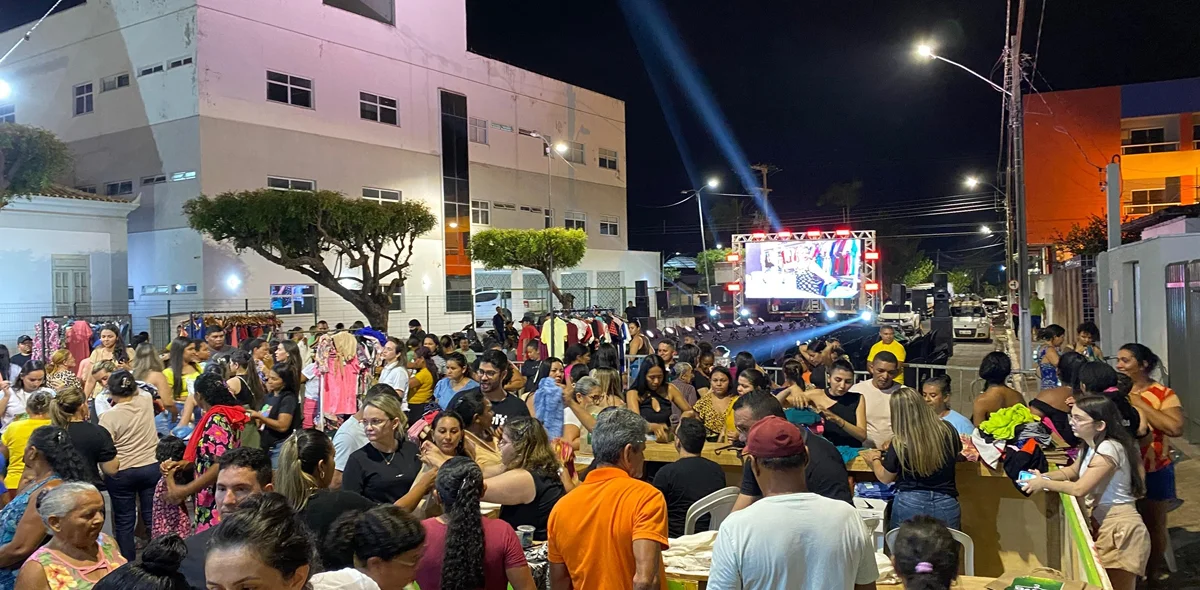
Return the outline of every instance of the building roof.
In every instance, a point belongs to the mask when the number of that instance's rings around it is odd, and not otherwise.
[[[128,199],[90,193],[81,191],[56,184],[52,184],[35,196],[43,196],[59,198],[92,201],[103,202],[126,203],[131,203],[132,201]]]
[[[1196,204],[1183,205],[1168,207],[1157,211],[1151,214],[1123,223],[1122,228],[1123,232],[1140,232],[1150,227],[1182,217],[1195,217],[1200,216],[1200,203]]]

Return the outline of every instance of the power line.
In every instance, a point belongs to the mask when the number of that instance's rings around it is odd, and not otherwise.
[[[1043,0],[1042,5],[1041,14],[1039,20],[1038,30],[1036,40],[1034,57],[1033,58],[1032,68],[1036,73],[1038,57],[1040,53],[1040,43],[1042,35],[1046,5],[1047,1]]]
[[[63,0],[57,0],[45,14],[15,43],[13,47],[8,50],[3,56],[0,56],[0,65],[4,62],[21,44],[29,39],[38,26],[61,4]]]

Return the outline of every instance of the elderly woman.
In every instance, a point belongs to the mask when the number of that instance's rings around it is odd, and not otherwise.
[[[33,552],[20,569],[16,584],[21,589],[73,590],[90,588],[101,579],[126,562],[113,539],[101,532],[105,519],[105,503],[100,493],[92,484],[83,482],[68,482],[40,494],[36,504],[38,514],[52,537],[49,543]]]
[[[17,568],[43,543],[47,529],[36,511],[36,503],[31,501],[41,490],[52,489],[69,481],[87,481],[93,477],[94,467],[88,467],[73,446],[66,431],[54,426],[43,426],[34,431],[24,451],[25,475],[28,481],[19,494],[0,511],[0,590],[13,590],[17,575]]]

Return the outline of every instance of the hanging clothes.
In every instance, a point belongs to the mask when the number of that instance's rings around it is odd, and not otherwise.
[[[568,330],[568,326],[567,322],[556,316],[552,316],[542,325],[540,341],[547,346],[549,356],[561,359],[565,352]],[[553,322],[553,333],[555,342],[552,342],[551,335],[551,322]]]
[[[70,367],[73,372],[78,372],[80,362],[91,355],[91,343],[93,332],[92,327],[86,321],[74,321],[67,330],[67,346],[75,360],[75,364]]]
[[[355,414],[358,410],[357,406],[358,380],[361,369],[357,356],[352,357],[348,363],[342,363],[335,354],[329,361],[329,371],[322,374],[322,386],[321,390],[324,413],[342,415]]]
[[[34,360],[47,361],[52,354],[60,348],[60,327],[52,318],[46,318],[42,320],[41,325],[35,328],[33,337],[34,341],[34,347],[32,353]]]

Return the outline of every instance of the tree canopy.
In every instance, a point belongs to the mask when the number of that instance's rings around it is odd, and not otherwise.
[[[66,174],[70,170],[71,157],[68,147],[51,132],[35,127],[10,123],[0,125],[0,207],[6,206],[13,197],[38,194],[46,190],[52,182]]]
[[[965,294],[973,291],[974,283],[974,275],[973,271],[966,269],[957,269],[947,272],[947,281],[952,287],[955,294]]]
[[[935,269],[934,263],[928,257],[922,257],[903,275],[903,284],[910,287],[914,285],[928,282]]]
[[[1093,213],[1083,225],[1073,224],[1066,234],[1056,230],[1054,239],[1062,248],[1076,255],[1095,255],[1108,250],[1107,225],[1107,218]],[[1134,232],[1122,232],[1121,239],[1122,244],[1134,242],[1140,240],[1140,235]]]
[[[553,294],[565,308],[574,308],[573,297],[568,293],[563,293],[553,279],[553,273],[556,269],[571,268],[581,263],[587,249],[587,236],[583,230],[559,228],[542,229],[489,229],[472,234],[469,245],[470,257],[491,270],[525,267],[538,271],[543,275]]]
[[[382,204],[360,199],[350,199],[331,191],[279,191],[272,188],[199,197],[184,204],[184,211],[192,228],[219,242],[229,243],[238,251],[251,250],[273,263],[298,272],[339,295],[363,313],[373,327],[386,332],[393,294],[403,285],[412,255],[414,240],[435,228],[437,219],[423,202],[409,201]],[[353,276],[339,272],[342,264],[356,271]]]

